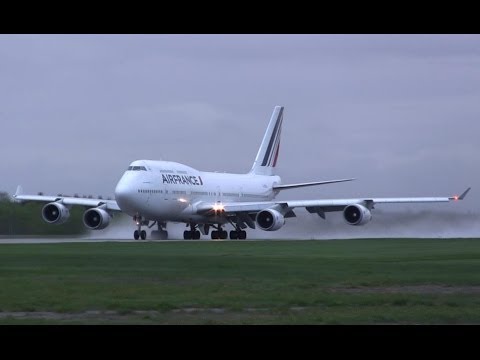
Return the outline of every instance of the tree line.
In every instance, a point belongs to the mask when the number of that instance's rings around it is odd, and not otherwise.
[[[4,192],[0,192],[0,235],[8,235],[12,236],[21,235],[80,235],[85,234],[87,230],[83,224],[82,218],[84,210],[82,207],[72,207],[70,210],[70,217],[66,223],[59,225],[49,224],[44,221],[41,215],[42,207],[46,204],[35,202],[31,202],[23,204],[14,203],[8,193]]]

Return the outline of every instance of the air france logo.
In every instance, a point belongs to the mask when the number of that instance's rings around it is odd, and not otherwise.
[[[203,182],[200,176],[194,176],[166,175],[162,174],[162,177],[163,183],[172,184],[196,185],[203,185]]]

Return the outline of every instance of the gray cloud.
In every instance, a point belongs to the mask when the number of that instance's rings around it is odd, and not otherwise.
[[[479,35],[1,35],[0,40],[0,73],[1,189],[12,193],[19,182],[29,192],[102,194],[111,196],[116,183],[130,162],[142,158],[178,161],[202,170],[244,172],[249,170],[274,105],[285,105],[285,118],[279,162],[279,172],[285,183],[352,176],[358,178],[357,182],[286,192],[281,198],[317,198],[371,196],[419,196],[450,195],[472,185],[472,191],[463,203],[427,206],[433,213],[439,208],[478,212],[479,155],[480,42]]]

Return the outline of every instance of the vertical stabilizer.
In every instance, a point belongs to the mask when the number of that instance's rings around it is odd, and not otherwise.
[[[17,196],[22,195],[23,193],[23,189],[21,185],[18,185],[16,191],[14,195]]]
[[[276,106],[274,110],[267,128],[250,173],[261,175],[274,175],[274,170],[277,162],[279,151],[281,130],[283,119],[283,113],[284,107],[280,106]]]

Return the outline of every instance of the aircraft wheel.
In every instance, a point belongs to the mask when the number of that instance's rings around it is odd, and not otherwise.
[[[134,232],[134,239],[137,240],[138,240],[140,236],[139,237],[139,232],[140,231],[136,230]]]
[[[143,230],[140,232],[140,236],[142,240],[145,240],[146,238],[146,232],[147,231]]]
[[[199,240],[201,235],[200,231],[195,231],[194,234],[193,238],[196,240]]]
[[[223,239],[227,239],[228,237],[228,232],[226,231],[221,231],[220,234],[220,238]]]
[[[238,238],[244,240],[242,239],[246,239],[247,236],[246,231],[239,231],[238,236]]]
[[[230,239],[234,240],[239,238],[238,233],[239,232],[232,230],[234,231],[230,231]]]
[[[211,231],[211,239],[216,240],[214,239],[219,239],[218,233],[219,233],[218,231],[214,230],[215,231]]]

